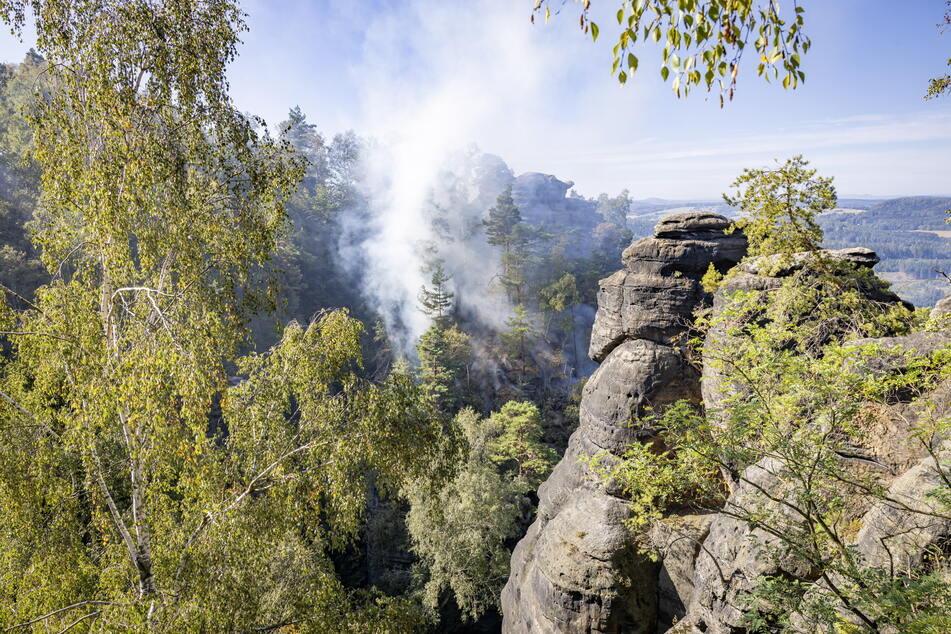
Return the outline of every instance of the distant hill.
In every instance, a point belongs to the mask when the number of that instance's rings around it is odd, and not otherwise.
[[[893,229],[912,230],[949,228],[946,222],[947,215],[946,211],[951,209],[951,198],[945,197],[939,197],[918,196],[892,199],[879,203],[868,208],[867,215],[862,218],[862,225]]]
[[[862,246],[876,250],[882,261],[875,267],[878,274],[892,283],[892,287],[900,296],[918,306],[930,306],[951,291],[951,286],[935,271],[951,272],[951,226],[946,223],[948,216],[946,210],[951,209],[951,197],[913,196],[880,201],[840,200],[840,209],[848,209],[851,213],[833,212],[820,216],[820,223],[825,233],[825,245],[831,248]]]

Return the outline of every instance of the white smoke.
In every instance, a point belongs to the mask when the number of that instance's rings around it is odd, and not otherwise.
[[[555,40],[541,37],[528,26],[528,11],[524,3],[479,1],[464,4],[416,0],[370,21],[363,59],[352,71],[359,77],[363,107],[361,132],[375,138],[375,150],[367,153],[365,166],[369,214],[363,221],[359,240],[342,251],[362,262],[366,292],[386,321],[389,333],[408,352],[429,322],[418,308],[417,297],[425,279],[422,245],[434,238],[426,209],[441,173],[452,169],[460,152],[472,142],[508,129],[514,134],[523,118],[532,117],[532,104],[544,98],[542,84],[570,51],[557,48]],[[477,279],[485,283],[492,276],[495,257],[468,249],[443,254],[458,286]],[[476,306],[491,322],[503,321],[497,297]]]

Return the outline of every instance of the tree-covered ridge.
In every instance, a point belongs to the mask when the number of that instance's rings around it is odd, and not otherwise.
[[[383,247],[375,227],[377,199],[365,161],[378,142],[349,133],[326,139],[296,106],[275,130],[234,108],[224,76],[246,24],[232,0],[150,2],[0,1],[0,12],[16,29],[32,13],[40,52],[0,69],[0,508],[0,627],[30,631],[402,631],[495,625],[512,549],[536,517],[539,492],[584,410],[579,400],[593,366],[586,357],[596,303],[616,290],[630,308],[629,287],[642,284],[638,298],[653,304],[658,278],[689,304],[708,301],[742,242],[723,217],[675,218],[655,229],[628,192],[589,200],[569,192],[572,184],[544,174],[515,175],[501,159],[472,149],[446,162],[424,205],[422,238],[402,266],[419,268],[423,280],[395,308],[380,301],[365,246]],[[749,377],[770,388],[768,403],[736,399],[739,422],[719,435],[701,414],[681,403],[653,424],[671,443],[633,448],[615,476],[648,525],[670,505],[723,503],[728,478],[770,452],[819,454],[825,478],[844,443],[814,446],[805,416],[853,414],[858,402],[921,392],[943,377],[943,355],[917,358],[899,372],[862,383],[841,372],[840,336],[893,334],[921,324],[872,275],[833,260],[799,270],[772,295],[737,296],[730,314],[747,340],[730,350]],[[785,253],[770,270],[802,264],[798,250],[816,251],[835,191],[798,158],[776,169],[747,170],[737,181],[735,203],[751,217],[745,227],[754,253]],[[604,284],[633,236],[655,232],[673,252],[624,252],[655,268],[623,289]],[[925,591],[945,592],[940,579],[922,574],[920,585],[867,582],[898,597],[887,618],[913,599],[916,619]],[[806,559],[838,574],[824,541]],[[922,206],[880,209],[883,228]],[[762,601],[784,607],[788,588],[767,586]],[[810,499],[839,513],[841,501],[824,489]],[[699,270],[688,255],[693,248],[713,254]],[[629,353],[678,364],[651,347]],[[706,448],[682,465],[678,447]],[[787,614],[777,608],[761,618],[770,627]],[[814,527],[794,537],[828,538]],[[686,333],[687,311],[670,328]],[[641,408],[650,397],[626,390]],[[848,420],[834,432],[854,433]]]
[[[918,306],[931,306],[946,294],[946,281],[940,273],[951,271],[951,228],[946,223],[947,209],[951,208],[951,199],[939,197],[905,197],[870,204],[854,201],[845,206],[851,207],[852,211],[827,213],[818,219],[825,233],[825,244],[830,248],[841,248],[851,246],[864,246],[875,250],[882,260],[875,270],[894,284],[895,290],[905,299]]]
[[[371,323],[375,318],[373,301],[340,255],[357,218],[370,211],[361,184],[361,156],[367,142],[351,134],[325,140],[295,107],[272,139],[260,123],[233,110],[216,71],[231,58],[242,17],[224,1],[185,9],[114,6],[72,14],[54,2],[40,27],[58,30],[21,64],[6,66],[2,94],[7,186],[3,236],[9,255],[32,270],[5,267],[3,404],[14,425],[4,428],[7,556],[1,622],[28,627],[111,627],[117,622],[152,630],[229,629],[291,625],[309,631],[396,629],[420,626],[456,603],[471,619],[495,608],[509,551],[531,518],[534,491],[577,415],[572,393],[590,322],[580,309],[628,239],[621,215],[603,222],[593,201],[551,200],[524,187],[521,200],[535,226],[520,220],[498,232],[500,252],[485,263],[509,274],[460,291],[441,260],[439,244],[427,247],[426,267],[431,283],[420,290],[417,309],[433,319],[411,370],[397,360],[403,353],[381,329],[371,338],[341,306]],[[485,413],[502,497],[483,490],[474,506],[442,510],[482,517],[491,508],[498,514],[498,540],[472,534],[497,573],[467,590],[465,565],[426,546],[453,515],[399,536],[419,554],[416,564],[373,533],[382,518],[425,517],[432,499],[462,500],[482,486],[464,471],[484,450],[455,414],[468,405]],[[431,210],[435,236],[495,247],[480,226],[491,205],[457,196],[452,185]],[[207,67],[193,68],[157,40],[138,57],[110,58],[146,24],[180,32],[184,51],[200,39]],[[482,319],[460,302],[482,301],[498,294],[502,323]],[[583,253],[569,251],[572,239],[601,224]],[[573,210],[567,230],[547,208],[548,203]],[[490,174],[475,179],[489,201],[499,193]],[[356,580],[348,571],[354,558],[370,572]],[[410,571],[411,584],[386,585]],[[55,532],[42,530],[56,513]],[[78,64],[97,73],[75,73]]]

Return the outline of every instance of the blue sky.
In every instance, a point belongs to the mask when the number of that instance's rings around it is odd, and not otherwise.
[[[528,23],[532,0],[249,0],[244,3],[250,29],[229,76],[237,105],[276,124],[297,103],[324,133],[350,129],[384,138],[417,138],[406,159],[438,163],[439,153],[471,143],[503,157],[517,171],[544,171],[575,182],[579,193],[589,195],[629,188],[635,197],[706,198],[718,196],[741,169],[802,152],[823,174],[834,175],[841,195],[951,194],[951,97],[926,102],[922,98],[929,77],[944,73],[951,50],[951,32],[941,36],[936,26],[944,10],[944,0],[802,0],[813,47],[803,61],[808,81],[795,92],[764,84],[745,68],[734,103],[721,110],[716,96],[697,91],[687,100],[677,100],[657,74],[652,54],[644,52],[637,80],[622,87],[609,75],[614,0],[592,0],[602,26],[601,39],[594,44],[579,32],[572,2],[550,25]],[[7,36],[0,39],[0,58],[16,61],[28,45]]]

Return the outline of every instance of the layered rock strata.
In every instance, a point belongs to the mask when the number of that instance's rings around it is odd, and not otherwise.
[[[909,572],[921,565],[925,552],[951,541],[951,522],[944,515],[934,512],[931,492],[946,478],[951,442],[938,437],[922,443],[920,416],[939,417],[951,415],[951,381],[913,400],[898,401],[867,418],[851,444],[839,456],[843,475],[873,473],[895,503],[876,502],[869,509],[860,492],[843,489],[842,495],[854,496],[856,535],[849,545],[869,565]],[[829,592],[805,563],[793,557],[778,558],[762,556],[768,549],[782,550],[781,539],[735,518],[728,512],[714,514],[690,577],[690,596],[683,597],[688,611],[669,632],[687,633],[730,634],[744,630],[744,611],[752,592],[764,578],[781,576],[813,584],[808,592]],[[859,355],[851,370],[858,373],[901,373],[915,357],[926,356],[951,344],[951,333],[944,331],[854,341],[851,346],[871,345],[881,351],[874,356]],[[724,510],[760,508],[766,513],[783,512],[784,486],[788,486],[782,463],[770,457],[746,468],[732,489]],[[811,256],[801,253],[780,263],[775,257],[752,259],[741,264],[714,298],[714,315],[727,309],[730,294],[738,290],[768,290],[778,288],[785,277],[801,269]],[[732,395],[723,388],[723,378],[712,364],[703,364],[703,401],[708,417],[714,421],[724,399]],[[866,249],[848,249],[824,253],[830,258],[870,269],[879,261],[875,253]],[[725,323],[708,331],[705,350],[730,349],[731,341]],[[872,285],[865,291],[868,298],[887,303],[898,303],[902,300],[885,288]],[[793,618],[797,631],[814,631],[812,623],[798,622]],[[792,513],[787,513],[790,531],[800,519]],[[843,613],[843,623],[852,619],[851,615]],[[769,499],[761,491],[770,491]]]
[[[689,595],[695,547],[685,544],[671,551],[673,556],[658,565],[638,552],[624,522],[629,516],[627,502],[595,473],[589,458],[609,465],[632,442],[650,442],[656,435],[643,420],[649,407],[655,412],[678,399],[700,400],[699,374],[683,356],[676,340],[688,329],[695,310],[711,300],[699,282],[711,264],[722,272],[737,263],[745,253],[746,241],[742,233],[726,233],[731,222],[723,216],[702,212],[668,216],[657,225],[654,236],[634,242],[623,254],[624,269],[601,281],[590,358],[603,362],[585,386],[580,409],[580,426],[571,437],[566,454],[540,489],[538,516],[512,555],[511,577],[503,592],[503,631],[514,634],[524,632],[654,632],[659,614],[668,619],[684,614],[683,596]],[[706,532],[707,518],[684,518],[676,530],[690,530],[697,538]]]
[[[830,586],[798,557],[766,557],[763,553],[783,546],[779,537],[734,517],[752,508],[787,518],[792,531],[799,520],[781,501],[793,495],[783,462],[769,457],[745,468],[732,486],[722,512],[700,515],[669,515],[653,526],[649,538],[661,557],[652,562],[637,551],[634,536],[624,527],[629,507],[618,491],[592,471],[591,457],[609,465],[632,443],[658,440],[645,417],[647,407],[658,409],[682,397],[702,404],[712,421],[728,394],[713,364],[703,364],[701,389],[697,370],[685,360],[678,345],[696,309],[711,300],[698,282],[711,263],[721,272],[737,263],[746,249],[742,234],[727,234],[728,220],[713,214],[683,214],[662,219],[652,237],[635,242],[623,254],[624,269],[603,280],[589,356],[602,363],[584,389],[579,429],[572,435],[566,455],[540,490],[539,516],[513,553],[511,576],[503,594],[503,632],[577,633],[650,632],[729,634],[744,631],[749,598],[765,578],[780,576],[810,584],[806,593],[830,593]],[[932,491],[950,479],[951,441],[939,435],[922,440],[921,426],[951,414],[951,380],[916,398],[899,397],[868,417],[838,455],[843,474],[871,474],[889,493],[873,501],[845,488],[841,494],[854,497],[852,524],[856,530],[848,545],[867,564],[911,573],[929,565],[928,552],[946,549],[951,540],[951,520],[936,508]],[[855,346],[871,344],[876,354],[858,353],[849,369],[857,373],[903,373],[913,360],[951,346],[951,329],[939,327],[927,332],[853,342]],[[767,291],[779,288],[786,277],[800,271],[815,255],[795,254],[791,256],[754,258],[741,263],[713,298],[713,316],[727,310],[734,291]],[[870,269],[879,259],[867,248],[824,252],[826,258]],[[732,347],[726,323],[708,330],[705,352]],[[863,294],[877,302],[898,303],[902,300],[870,277]],[[816,631],[804,615],[792,614],[791,625],[798,631]],[[932,311],[933,321],[945,315],[951,305],[945,300]],[[843,609],[842,623],[854,619]]]

